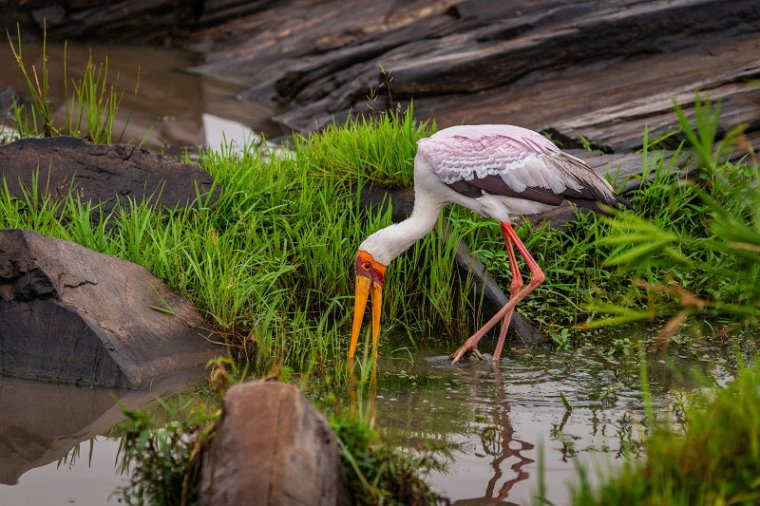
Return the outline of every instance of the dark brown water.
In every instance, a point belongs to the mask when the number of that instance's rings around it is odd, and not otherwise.
[[[593,463],[611,470],[625,457],[639,454],[644,418],[635,360],[625,364],[577,353],[509,353],[496,368],[489,360],[473,360],[454,367],[440,350],[427,350],[397,358],[382,358],[378,368],[378,387],[375,400],[376,424],[392,442],[412,452],[424,445],[438,447],[437,459],[445,463],[445,470],[430,473],[427,478],[434,490],[455,504],[530,504],[538,485],[538,461],[542,454],[548,498],[556,505],[567,504],[569,496],[567,485],[576,478],[576,463]],[[0,506],[65,504],[98,505],[118,502],[112,491],[126,483],[118,468],[118,439],[103,436],[122,416],[113,396],[132,409],[150,402],[159,392],[112,392],[0,378]],[[730,376],[727,369],[713,360],[682,360],[671,356],[650,360],[649,368],[655,405],[660,413],[667,412],[680,390],[689,390]],[[569,412],[560,395],[572,407]]]
[[[64,49],[62,45],[49,44],[47,48],[51,102],[59,120],[65,119],[64,98],[72,93],[71,79],[80,79],[91,52],[94,63],[108,61],[109,75],[114,83],[118,79],[117,89],[124,93],[115,131],[115,138],[125,129],[122,141],[136,143],[145,138],[147,147],[156,148],[217,145],[223,135],[228,139],[241,139],[256,132],[264,132],[271,136],[282,133],[270,119],[276,111],[272,108],[238,100],[235,96],[245,88],[237,84],[189,73],[183,70],[198,62],[196,55],[186,52],[146,47],[106,46],[91,47],[69,43],[67,50],[68,95],[64,95]],[[7,43],[0,43],[0,91],[10,85],[22,99],[29,100],[25,82]],[[42,67],[42,54],[40,46],[24,45],[22,55],[29,69],[33,65],[39,73]]]

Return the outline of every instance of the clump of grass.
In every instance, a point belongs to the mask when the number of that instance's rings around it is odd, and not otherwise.
[[[602,485],[595,487],[590,484],[588,469],[581,469],[581,484],[574,492],[573,505],[627,504],[632,506],[657,504],[670,505],[758,504],[760,498],[760,366],[740,370],[736,379],[724,388],[705,395],[685,410],[686,428],[684,433],[675,433],[670,424],[664,423],[650,435],[646,443],[646,462],[627,462],[620,471],[604,478]]]
[[[703,317],[722,318],[737,326],[757,323],[760,316],[760,189],[757,185],[760,168],[750,155],[737,162],[725,161],[721,156],[737,137],[739,130],[731,131],[721,143],[716,142],[720,107],[697,99],[695,125],[689,121],[680,108],[676,108],[682,129],[698,157],[702,169],[689,181],[671,180],[657,186],[646,188],[632,199],[637,213],[623,213],[610,222],[610,232],[599,241],[602,246],[611,248],[604,264],[617,268],[629,279],[634,278],[633,287],[626,292],[626,298],[607,304],[592,303],[591,309],[610,316],[588,324],[589,328],[657,318],[669,318],[659,337],[666,339],[673,335],[687,319],[699,314]]]
[[[124,408],[127,419],[111,431],[122,435],[120,450],[122,472],[130,471],[130,484],[116,490],[121,501],[128,505],[185,506],[198,503],[201,481],[202,451],[214,429],[218,414],[211,406],[186,399],[182,405],[171,405],[167,402],[159,399],[160,415],[143,410],[132,411]]]
[[[20,71],[24,78],[31,100],[30,104],[22,104],[15,100],[12,109],[14,126],[21,137],[41,136],[48,137],[63,135],[81,136],[95,143],[105,143],[120,142],[129,122],[129,117],[125,122],[123,130],[118,136],[114,137],[114,127],[116,118],[124,93],[118,90],[119,76],[112,80],[109,75],[107,58],[103,63],[94,63],[90,54],[81,79],[71,79],[73,90],[69,98],[66,47],[64,44],[63,66],[64,94],[67,98],[63,105],[63,121],[56,115],[50,96],[46,32],[43,30],[42,65],[39,72],[34,65],[28,66],[24,59],[20,27],[17,27],[16,43],[7,32],[9,44]],[[136,97],[139,90],[139,77],[134,92]]]
[[[389,188],[405,188],[413,185],[413,163],[419,139],[432,135],[436,130],[435,123],[417,122],[414,118],[412,104],[405,112],[388,111],[378,115],[353,118],[342,124],[332,123],[317,135],[297,139],[297,145],[307,145],[313,156],[312,161],[315,168],[329,178],[333,178],[337,175],[347,175],[360,184],[367,182]]]
[[[421,505],[436,504],[436,496],[421,478],[420,473],[437,465],[430,457],[412,457],[388,446],[380,440],[379,435],[365,422],[360,421],[354,414],[347,412],[333,413],[330,419],[331,426],[338,436],[340,454],[346,474],[346,482],[353,500],[360,505],[396,504],[401,505]]]
[[[23,57],[20,26],[17,26],[17,41],[15,46],[8,31],[6,33],[9,45],[31,95],[32,101],[28,113],[24,106],[14,101],[12,110],[15,117],[15,126],[22,137],[27,137],[38,132],[47,137],[61,134],[54,124],[52,107],[49,98],[49,88],[47,62],[47,51],[46,36],[43,36],[42,55],[43,53],[41,70],[38,74],[36,67],[32,66],[29,70],[24,63]]]

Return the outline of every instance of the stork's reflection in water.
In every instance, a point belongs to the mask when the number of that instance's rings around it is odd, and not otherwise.
[[[536,461],[526,456],[525,452],[532,450],[535,445],[517,438],[510,419],[510,412],[511,408],[507,400],[502,373],[499,363],[493,363],[495,394],[490,412],[491,425],[482,429],[480,437],[483,454],[491,458],[490,466],[493,472],[488,478],[483,495],[479,497],[458,500],[452,503],[456,505],[482,504],[487,505],[510,505],[517,504],[506,500],[515,484],[528,479],[530,473],[524,468]],[[469,376],[475,381],[468,381],[475,395],[480,397],[478,390],[481,386],[479,381],[473,376]]]
[[[535,445],[519,438],[510,418],[511,408],[501,368],[498,363],[482,362],[452,368],[446,357],[431,357],[421,369],[417,363],[414,372],[400,370],[389,361],[382,360],[379,369],[376,396],[370,388],[368,392],[372,412],[377,414],[377,427],[386,433],[387,439],[397,441],[405,448],[422,448],[434,446],[440,447],[439,458],[452,465],[451,474],[445,471],[433,480],[450,479],[461,482],[460,493],[455,499],[442,499],[442,504],[516,504],[508,500],[515,485],[530,478],[529,467],[536,462],[530,455]],[[519,495],[525,497],[525,489]]]

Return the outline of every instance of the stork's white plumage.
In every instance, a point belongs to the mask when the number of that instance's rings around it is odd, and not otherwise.
[[[599,211],[598,203],[613,206],[620,201],[610,184],[598,175],[581,160],[563,152],[544,136],[527,129],[509,125],[466,125],[447,128],[419,141],[414,166],[415,204],[410,218],[371,234],[360,246],[355,262],[356,284],[355,312],[348,359],[353,358],[367,301],[371,290],[373,302],[372,320],[373,346],[376,351],[379,331],[383,281],[386,266],[433,228],[443,207],[454,202],[501,223],[512,276],[510,301],[456,352],[453,362],[457,362],[466,351],[474,349],[478,342],[499,320],[502,325],[493,360],[498,360],[515,305],[544,280],[543,273],[512,228],[511,223],[518,217],[542,212],[569,200],[581,206]],[[520,252],[531,272],[530,282],[524,286],[517,264],[514,247]]]

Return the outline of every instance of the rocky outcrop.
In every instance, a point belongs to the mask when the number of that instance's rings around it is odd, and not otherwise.
[[[251,15],[208,29],[195,31],[189,38],[189,46],[205,53],[207,61],[195,70],[210,75],[224,75],[251,86],[243,96],[252,101],[271,100],[287,109],[275,119],[288,128],[304,132],[318,128],[335,118],[344,119],[349,111],[366,111],[370,87],[381,95],[374,107],[384,108],[388,102],[414,103],[416,117],[436,120],[439,127],[465,123],[511,123],[538,130],[553,128],[578,141],[582,135],[618,152],[640,146],[645,124],[654,136],[674,127],[673,96],[690,112],[695,90],[703,90],[724,101],[725,128],[747,121],[752,132],[760,132],[760,90],[751,83],[760,76],[760,4],[752,0],[668,0],[607,2],[599,0],[571,3],[555,0],[504,2],[492,0],[434,0],[407,2],[358,0],[347,10],[339,0],[276,2]]]
[[[223,348],[209,343],[213,333],[188,300],[174,294],[166,285],[141,266],[85,248],[77,244],[22,230],[1,230],[0,235],[0,374],[65,383],[98,387],[145,388],[164,378],[201,373],[208,360],[224,352]]]
[[[344,487],[336,437],[325,418],[312,406],[295,386],[274,382],[253,382],[233,386],[225,396],[222,420],[204,457],[201,496],[201,504],[206,506],[227,505],[259,505],[264,506],[297,505],[330,506],[347,503],[347,491]]]
[[[104,211],[109,212],[118,204],[150,202],[160,207],[169,208],[191,205],[198,194],[209,193],[213,184],[212,176],[195,165],[182,164],[171,158],[155,154],[139,147],[127,145],[97,145],[76,137],[28,138],[0,146],[0,181],[5,180],[12,196],[23,197],[23,188],[31,189],[36,177],[40,193],[55,200],[67,198],[70,193],[84,201],[99,203]]]
[[[179,0],[66,0],[62,1],[44,0],[0,1],[0,27],[14,33],[18,22],[25,37],[35,36],[40,39],[46,26],[49,38],[60,39],[102,39],[110,42],[119,41],[165,43],[186,35],[193,29],[217,24],[239,16],[254,13],[273,1],[269,0],[199,0],[190,2]]]
[[[192,70],[248,86],[240,97],[280,112],[274,119],[286,130],[311,131],[353,113],[413,102],[416,117],[436,120],[439,127],[468,123],[511,123],[538,130],[553,128],[578,141],[583,136],[617,152],[638,148],[645,125],[653,137],[674,128],[673,97],[692,113],[694,91],[702,90],[723,101],[723,129],[748,122],[752,141],[760,141],[760,89],[753,84],[760,76],[760,4],[755,0],[640,0],[566,2],[562,0],[501,1],[495,0],[355,0],[349,9],[340,0],[285,0],[279,1],[201,0],[191,3],[168,0],[129,2],[123,0],[0,2],[0,22],[13,31],[18,20],[28,33],[39,33],[45,20],[50,38],[170,42],[202,53],[206,59]],[[367,102],[372,89],[377,95],[375,102]]]

